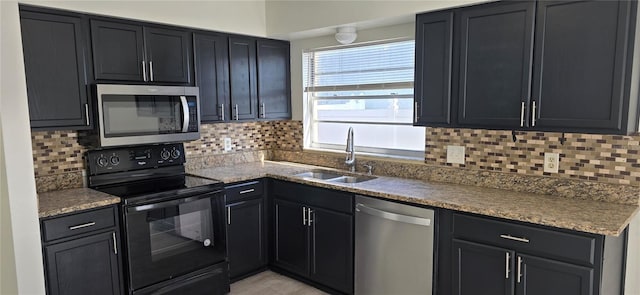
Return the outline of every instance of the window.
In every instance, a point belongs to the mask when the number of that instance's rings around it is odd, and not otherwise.
[[[348,127],[353,127],[356,150],[362,152],[420,158],[424,157],[425,129],[421,127],[413,127],[414,40],[370,44],[336,49],[322,49],[305,52],[303,56],[304,93],[307,99],[307,122],[311,128],[305,129],[305,147],[344,151]]]

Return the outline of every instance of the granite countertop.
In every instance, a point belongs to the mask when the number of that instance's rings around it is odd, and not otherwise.
[[[331,183],[323,181],[296,177],[295,174],[317,168],[331,170],[323,167],[284,162],[266,161],[187,171],[192,175],[214,179],[229,183],[267,177],[370,196],[484,215],[597,234],[619,236],[639,210],[638,206],[568,198],[462,185],[428,182],[417,180],[380,176],[375,179],[359,183]]]
[[[74,188],[76,189],[71,189],[48,192],[38,194],[38,204],[39,218],[51,217],[57,215],[104,206],[120,203],[120,198],[118,197],[87,188]]]

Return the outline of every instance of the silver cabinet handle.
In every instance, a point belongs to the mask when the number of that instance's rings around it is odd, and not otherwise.
[[[83,224],[72,226],[69,227],[69,230],[75,230],[84,228],[93,226],[97,223],[93,222],[88,222]]]
[[[524,117],[525,107],[525,103],[523,100],[521,103],[520,121],[520,127],[524,127],[524,119],[525,115]]]
[[[417,122],[418,120],[418,103],[416,100],[414,103],[414,122]]]
[[[239,194],[243,194],[250,193],[255,191],[255,189],[248,189],[246,190],[240,191]]]
[[[508,279],[509,279],[510,269],[510,254],[509,252],[505,252],[506,255],[505,260],[505,278]]]
[[[374,216],[394,221],[425,226],[430,226],[431,220],[427,218],[423,218],[398,214],[384,211],[366,206],[360,203],[356,204],[356,211],[365,213]]]
[[[505,234],[501,234],[503,235],[500,235],[500,238],[516,241],[522,242],[525,243],[529,243],[529,239],[521,237],[516,237],[509,235]]]
[[[308,224],[309,228],[311,226],[313,221],[312,216],[312,212],[313,212],[309,207],[307,211],[308,215]]]
[[[114,253],[116,255],[118,254],[116,238],[116,236],[115,232],[112,232],[112,239],[113,243]]]
[[[260,108],[261,106],[261,112],[259,116],[259,117],[264,118],[266,118],[266,108],[265,103],[261,103]]]
[[[220,111],[221,121],[224,121],[225,120],[224,115],[224,104],[220,104]]]
[[[522,259],[519,255],[518,257],[517,268],[517,283],[520,283],[521,281],[522,274],[521,267],[522,263]]]
[[[229,226],[231,223],[231,209],[230,211],[231,207],[229,206],[227,206],[227,222]]]
[[[149,61],[149,65],[150,77],[150,81],[153,82],[154,80],[153,61]]]
[[[235,120],[239,120],[239,109],[238,104],[235,104],[234,108],[235,112]]]
[[[535,127],[536,109],[536,101],[534,100],[532,104],[532,113],[531,111],[532,118],[531,123],[532,121],[532,127]]]
[[[86,119],[85,117],[86,125],[88,126],[90,125],[89,114],[89,109],[88,104],[85,103],[84,105],[85,109],[85,113]]]
[[[303,215],[302,213],[303,219],[303,225],[306,225],[307,224],[306,213],[307,215],[306,210],[307,210],[306,207],[301,208],[303,209]]]
[[[144,82],[147,82],[147,78],[146,65],[145,61],[140,62],[142,63],[143,79]]]

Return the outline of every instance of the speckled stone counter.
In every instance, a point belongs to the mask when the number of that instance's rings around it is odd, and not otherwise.
[[[266,161],[187,171],[193,175],[220,180],[226,183],[230,183],[265,177],[273,178],[365,195],[454,210],[561,228],[598,234],[618,236],[629,223],[632,218],[639,210],[639,206],[566,198],[548,195],[533,194],[472,186],[429,182],[390,177],[382,177],[359,183],[347,184],[300,178],[293,175],[315,168],[327,169],[322,167],[292,163]]]
[[[71,189],[48,192],[38,194],[39,214],[39,218],[51,217],[62,214],[104,206],[120,203],[120,198],[94,190],[86,188],[74,188],[76,189]]]

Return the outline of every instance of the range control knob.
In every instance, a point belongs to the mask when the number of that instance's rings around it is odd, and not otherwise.
[[[171,154],[167,149],[163,149],[160,154],[161,159],[164,160],[168,160],[170,158]]]
[[[102,154],[96,161],[98,166],[101,167],[106,167],[109,163],[108,159],[104,156]]]
[[[120,162],[120,158],[116,155],[112,155],[114,156],[111,156],[109,160],[112,165],[118,165]]]
[[[180,157],[181,156],[181,152],[177,149],[173,149],[171,153],[171,157],[174,159],[176,159]]]

